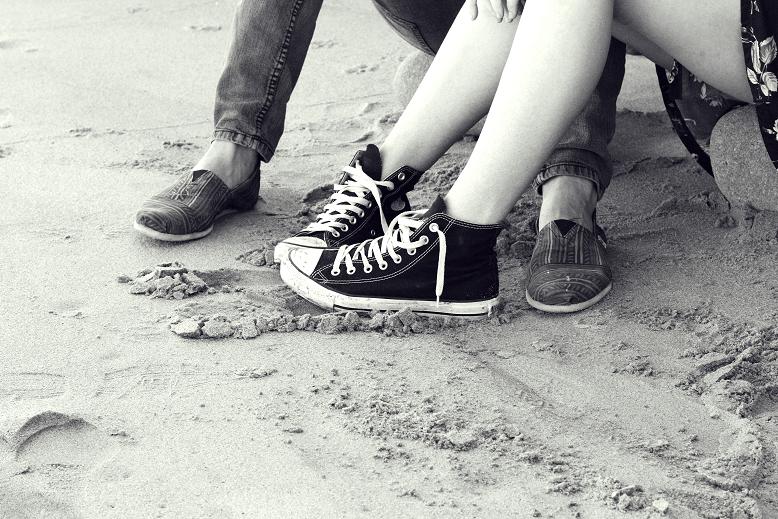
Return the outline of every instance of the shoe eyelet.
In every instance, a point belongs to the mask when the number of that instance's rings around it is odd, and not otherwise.
[[[365,216],[365,212],[364,210],[360,210],[359,213],[359,217],[362,218]]]
[[[341,227],[342,231],[347,232],[348,232],[349,228],[349,226],[345,224],[344,223]]]
[[[353,216],[349,218],[349,222],[353,225],[357,223],[357,218]]]
[[[372,208],[372,202],[370,201],[369,200],[366,206],[367,210],[368,209]]]
[[[400,256],[395,257],[397,258],[393,258],[394,263],[396,264],[400,264],[402,261],[402,257]]]
[[[340,275],[340,270],[338,269],[334,269],[329,273],[334,277],[336,277]]]
[[[414,256],[416,253],[417,252],[415,248],[413,249],[409,249],[407,252],[409,256]]]
[[[332,232],[331,230],[331,235],[335,237],[336,238],[340,237],[340,233],[337,231],[333,230]]]
[[[363,272],[366,274],[370,274],[373,270],[373,267],[369,265],[367,265],[363,268]]]
[[[406,176],[404,172],[402,172],[398,174],[398,180],[400,181],[404,181],[406,177]]]
[[[422,236],[421,241],[423,246],[424,245],[428,245],[430,242],[429,238],[426,236]]]
[[[373,237],[375,237],[377,234],[375,230],[371,230],[370,232],[370,236]]]
[[[351,268],[346,270],[348,275],[352,275],[356,273],[356,268]]]
[[[429,227],[430,231],[434,232],[438,232],[439,231],[439,227],[437,223],[431,223]]]
[[[388,263],[384,262],[385,263],[379,263],[378,265],[379,269],[383,271],[387,269],[388,267]]]

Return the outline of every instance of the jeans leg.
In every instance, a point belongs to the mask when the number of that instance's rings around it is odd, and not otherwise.
[[[611,42],[610,50],[602,76],[589,103],[576,119],[550,156],[545,166],[534,182],[534,186],[540,194],[544,182],[556,176],[578,176],[590,179],[597,185],[598,198],[601,198],[609,184],[613,173],[612,161],[607,148],[615,133],[616,117],[616,103],[625,73],[626,46],[614,38]]]
[[[218,83],[214,114],[215,124],[214,139],[226,140],[258,151],[263,161],[270,161],[283,131],[287,104],[300,74],[313,34],[316,22],[323,0],[240,0],[235,17],[233,37],[225,67]]]

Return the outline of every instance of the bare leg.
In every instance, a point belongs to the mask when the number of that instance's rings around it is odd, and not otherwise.
[[[581,111],[594,89],[603,69],[610,39],[613,1],[568,0],[564,2],[545,0],[541,2],[530,0],[526,6],[482,134],[467,165],[446,198],[449,213],[456,218],[474,223],[495,224],[505,217],[531,181],[577,114]]]
[[[385,177],[406,164],[423,172],[433,165],[462,135],[487,113],[498,85],[504,64],[508,56],[518,23],[498,23],[493,17],[483,16],[472,22],[468,13],[460,12],[431,66],[408,106],[388,137],[380,147]]]
[[[602,0],[593,3],[587,0],[529,0],[504,70],[485,127],[468,164],[446,198],[449,213],[456,218],[475,223],[491,224],[502,220],[528,185],[564,131],[589,97],[602,70],[614,14],[614,0]],[[740,0],[689,0],[681,5],[671,0],[616,0],[617,33],[630,43],[633,35],[636,42],[650,42],[653,53],[660,49],[673,56],[714,87],[742,99],[748,99],[749,93],[740,46],[739,21]]]

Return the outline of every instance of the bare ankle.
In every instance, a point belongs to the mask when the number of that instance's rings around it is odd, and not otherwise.
[[[250,178],[260,161],[259,154],[252,149],[238,145],[228,141],[214,140],[206,152],[193,169],[204,169],[212,172],[222,180],[229,188],[233,188]]]
[[[593,230],[593,215],[597,202],[597,194],[596,185],[590,180],[578,177],[566,176],[559,176],[551,179],[543,184],[543,201],[539,217],[539,227],[542,228],[553,220],[564,219],[576,222],[589,230]]]

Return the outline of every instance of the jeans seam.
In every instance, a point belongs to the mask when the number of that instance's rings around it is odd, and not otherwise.
[[[433,56],[436,54],[427,41],[418,25],[414,22],[401,17],[396,14],[378,1],[374,1],[374,5],[380,13],[390,25],[400,26],[392,28],[399,34],[402,39],[403,35],[400,28],[403,28],[411,32],[415,42],[408,42],[422,52]]]
[[[269,142],[263,136],[259,135],[249,134],[244,132],[240,132],[233,129],[223,128],[217,128],[214,129],[213,136],[214,140],[224,140],[253,149],[258,153],[264,162],[269,162],[274,154],[273,149]],[[224,136],[231,136],[242,137],[252,142],[248,144],[244,142],[236,142],[236,140],[224,138]],[[252,145],[255,141],[256,147]]]
[[[286,31],[279,55],[269,81],[266,93],[266,99],[256,118],[256,127],[261,128],[265,118],[271,107],[276,95],[281,76],[286,65],[287,55],[295,25],[304,0],[296,0],[293,7],[289,24]]]
[[[541,192],[543,184],[552,178],[559,176],[572,176],[589,180],[595,184],[599,201],[604,194],[604,189],[600,180],[599,171],[595,168],[581,162],[567,161],[562,161],[544,165],[541,171],[536,177],[533,182],[533,187],[538,194],[542,194]],[[566,170],[567,167],[576,168]]]

